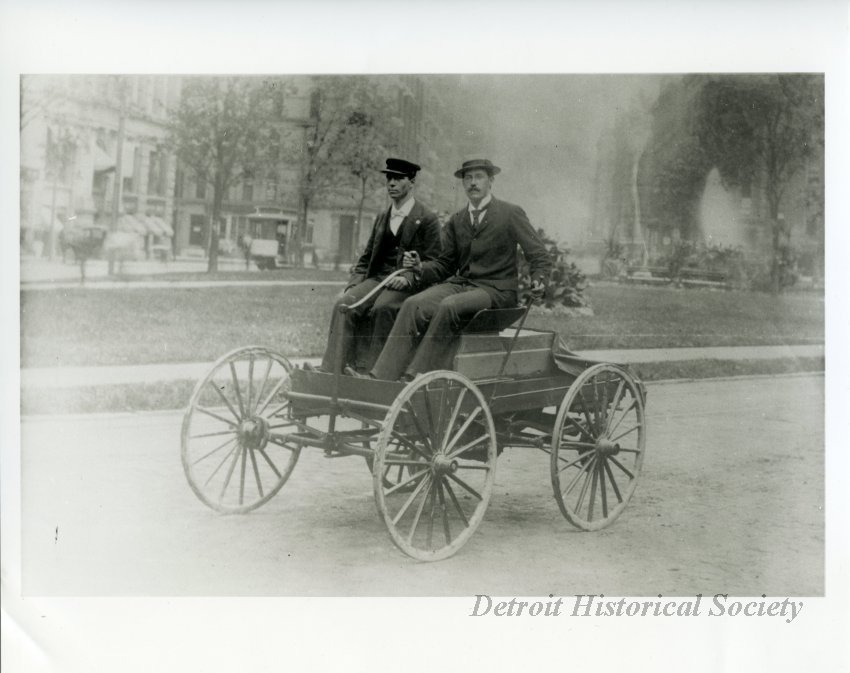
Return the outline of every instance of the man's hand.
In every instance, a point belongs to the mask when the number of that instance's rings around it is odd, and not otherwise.
[[[401,291],[411,288],[411,284],[407,279],[402,276],[397,276],[388,281],[386,287],[393,290]]]
[[[403,256],[402,264],[403,268],[412,270],[417,273],[421,272],[422,264],[417,251],[406,251]]]
[[[541,280],[533,280],[531,283],[530,290],[531,294],[534,299],[539,299],[543,297],[545,293],[546,287]]]

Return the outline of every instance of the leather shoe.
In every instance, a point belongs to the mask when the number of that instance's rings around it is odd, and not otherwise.
[[[303,369],[306,371],[322,373],[330,373],[325,369],[320,365],[314,365],[308,362],[303,363]]]

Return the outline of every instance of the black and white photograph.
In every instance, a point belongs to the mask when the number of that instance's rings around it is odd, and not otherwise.
[[[179,3],[159,56],[91,26],[79,33],[81,52],[67,62],[31,47],[3,69],[5,137],[18,149],[3,162],[6,267],[19,273],[3,283],[9,378],[3,410],[4,648],[10,670],[221,670],[251,664],[263,670],[373,670],[381,650],[410,669],[471,667],[471,655],[455,640],[505,639],[482,656],[492,670],[523,665],[511,638],[531,649],[552,637],[601,649],[576,654],[572,664],[620,671],[633,649],[632,669],[658,668],[665,639],[678,657],[690,647],[706,654],[693,670],[791,670],[805,662],[844,671],[849,658],[837,639],[846,621],[847,498],[841,485],[845,356],[841,352],[843,263],[847,138],[840,116],[847,111],[846,36],[837,37],[828,18],[848,18],[846,4],[826,1],[780,16],[760,18],[756,2],[725,18],[702,2],[674,17],[682,32],[653,21],[657,6],[635,16],[669,51],[610,25],[582,2],[573,6],[610,54],[579,53],[526,12],[516,49],[529,51],[529,63],[514,63],[502,38],[513,32],[507,3],[446,28],[436,15],[410,27],[412,36],[446,29],[444,49],[386,35],[369,45],[348,36],[332,49],[306,9],[292,12],[310,28],[268,61],[237,49],[186,51],[168,40],[193,21],[192,3]],[[697,14],[729,28],[738,57],[689,54],[685,37],[710,42],[692,23]],[[30,30],[73,11],[3,9]],[[167,662],[139,644],[140,660],[125,645],[146,633],[164,639]],[[232,40],[273,54],[264,30]],[[273,652],[280,629],[297,652],[290,663]],[[225,30],[223,17],[198,21],[198,36]],[[549,666],[561,656],[544,648],[525,662]],[[594,43],[574,25],[561,27],[580,44]],[[763,19],[766,35],[742,37]],[[151,32],[159,6],[137,29]],[[638,7],[609,3],[624,18]],[[350,23],[365,32],[370,10]],[[341,633],[342,650],[323,652]],[[166,624],[190,631],[182,642]]]

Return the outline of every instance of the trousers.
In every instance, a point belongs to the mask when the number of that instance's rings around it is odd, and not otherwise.
[[[370,372],[376,379],[397,380],[404,374],[412,375],[433,370],[450,368],[456,337],[466,323],[478,311],[489,308],[501,308],[516,305],[516,292],[486,289],[467,283],[448,282],[433,286],[415,295],[408,297],[401,306],[385,344]]]
[[[361,300],[379,284],[381,279],[368,278],[344,292],[336,301],[333,307],[326,349],[321,365],[324,370],[332,373],[337,365],[341,369],[350,364],[360,370],[368,371],[372,367],[388,336],[396,314],[405,300],[411,296],[409,292],[384,289],[356,309],[343,313],[338,310],[341,305],[351,306]],[[337,361],[337,338],[342,338],[341,362]]]

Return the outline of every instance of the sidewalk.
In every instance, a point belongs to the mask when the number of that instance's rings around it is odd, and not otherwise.
[[[44,368],[21,369],[21,388],[71,388],[89,386],[124,384],[140,384],[182,380],[198,380],[209,372],[212,362],[115,366]],[[810,345],[778,346],[757,346],[690,348],[582,351],[580,355],[590,360],[623,364],[701,360],[760,360],[824,356],[824,344]],[[320,358],[292,358],[292,364],[300,368],[305,361],[317,365]]]

